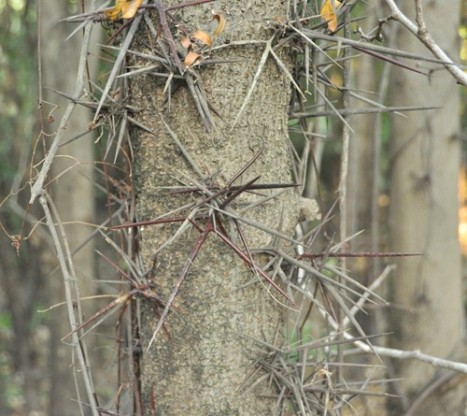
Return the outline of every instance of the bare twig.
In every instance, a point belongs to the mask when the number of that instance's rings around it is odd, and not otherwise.
[[[76,105],[74,101],[70,101],[64,113],[51,146],[43,162],[42,167],[31,187],[31,194],[29,203],[31,206],[40,194],[56,153],[65,134],[69,120]],[[85,84],[85,79],[86,67],[91,36],[92,24],[89,22],[86,26],[84,32],[83,40],[78,67],[75,88],[73,94],[78,100],[81,95]]]
[[[48,228],[54,243],[64,282],[66,302],[71,328],[75,331],[79,326],[79,322],[75,317],[75,298],[72,293],[77,290],[76,281],[72,264],[71,254],[66,245],[66,237],[62,226],[57,216],[57,212],[53,212],[58,221],[58,228],[61,235],[61,240],[60,238],[49,207],[50,200],[44,190],[42,191],[39,200],[44,211]],[[87,362],[84,343],[81,342],[77,332],[74,332],[72,336],[72,344],[77,355],[80,368],[80,372],[83,378],[90,406],[93,416],[99,416],[98,405],[95,393],[91,372]],[[65,244],[65,250],[63,249],[62,242]],[[75,290],[71,289],[73,284]],[[78,295],[77,299],[79,299],[79,292]],[[80,314],[78,309],[78,316]]]
[[[435,41],[427,29],[423,17],[421,3],[420,1],[416,1],[416,24],[409,19],[399,8],[396,4],[394,0],[385,0],[392,13],[392,18],[400,23],[421,41],[426,47],[444,66],[447,71],[462,85],[467,86],[467,74],[447,55]]]

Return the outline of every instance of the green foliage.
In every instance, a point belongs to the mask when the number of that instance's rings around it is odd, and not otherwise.
[[[35,7],[31,7],[30,3],[23,0],[0,0],[0,37],[2,41],[0,45],[0,128],[2,132],[2,140],[0,144],[0,175],[3,188],[1,192],[8,192],[7,188],[15,174],[17,167],[17,160],[23,146],[30,145],[31,135],[32,116],[36,106],[36,70],[36,58],[35,54],[36,46],[36,31],[35,27],[36,17]]]
[[[3,334],[11,330],[12,323],[10,314],[5,312],[1,312],[3,313],[0,313],[0,334]]]

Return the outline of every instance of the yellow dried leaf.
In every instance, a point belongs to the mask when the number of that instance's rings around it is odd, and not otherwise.
[[[104,13],[108,19],[113,21],[120,17],[127,19],[133,18],[142,3],[142,0],[133,0],[129,1],[125,0],[116,0],[115,5],[112,9]]]
[[[108,19],[113,21],[116,20],[121,12],[123,5],[124,4],[126,0],[116,0],[115,5],[111,10],[105,12],[105,14]]]
[[[208,46],[211,46],[212,44],[212,40],[211,36],[207,33],[203,31],[199,30],[197,30],[192,36],[193,39],[199,41],[204,44]]]
[[[336,10],[340,7],[341,3],[339,0],[325,0],[320,12],[321,17],[326,21],[329,31],[334,32],[337,28],[338,24],[336,14]]]
[[[217,12],[213,10],[212,9],[213,19],[217,20],[218,24],[216,28],[213,33],[213,36],[217,36],[224,31],[226,23],[226,20],[224,16],[218,12]]]
[[[188,68],[194,65],[196,62],[201,56],[201,55],[196,53],[192,51],[189,51],[184,61],[184,64],[186,68]]]
[[[122,7],[122,17],[126,19],[128,19],[133,18],[136,13],[141,5],[143,0],[133,0],[129,2],[127,0]]]

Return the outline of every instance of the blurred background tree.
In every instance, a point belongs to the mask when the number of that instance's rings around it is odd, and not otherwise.
[[[1,207],[1,224],[10,236],[31,230],[38,219],[34,206],[26,215],[27,200],[22,188],[29,179],[31,160],[40,161],[67,104],[67,100],[51,90],[69,94],[74,84],[81,40],[76,36],[66,41],[70,28],[59,20],[78,11],[76,2],[62,1],[41,2],[13,0],[0,2],[0,101],[2,140],[0,145],[1,193],[3,197],[11,194]],[[60,304],[64,298],[63,285],[48,237],[39,226],[16,254],[7,238],[0,239],[0,268],[2,324],[0,339],[2,345],[0,414],[32,414],[63,415],[66,408],[66,415],[79,414],[79,409],[70,400],[76,396],[76,384],[73,377],[71,349],[60,340],[69,330],[68,320],[61,307],[46,314],[37,312],[48,306]],[[67,228],[70,247],[74,252],[84,296],[96,294],[95,257],[91,225],[95,219],[94,147],[93,138],[89,135],[83,140],[72,140],[77,132],[86,132],[91,119],[89,110],[80,107],[75,113],[69,126],[70,143],[62,148],[61,154],[54,165],[50,178],[55,178],[54,191],[58,210],[63,220],[73,222]],[[88,315],[97,308],[94,302],[87,301],[85,310]],[[39,85],[39,58],[41,62],[41,85]],[[90,59],[89,70],[95,72],[95,66]]]
[[[433,71],[428,78],[364,55],[354,62],[353,88],[369,100],[394,105],[433,105],[443,107],[433,111],[390,116],[385,114],[353,116],[348,179],[348,236],[365,229],[365,234],[349,242],[351,251],[380,251],[384,250],[422,252],[423,258],[398,260],[398,269],[387,294],[392,303],[386,314],[380,313],[361,319],[369,333],[396,332],[396,336],[385,338],[395,347],[423,350],[438,356],[463,360],[462,342],[465,330],[462,279],[457,233],[458,197],[457,177],[465,172],[460,166],[460,151],[466,137],[465,88],[461,102],[458,88],[450,77],[441,71]],[[39,226],[22,245],[18,255],[11,243],[18,243],[15,235],[27,235],[41,215],[33,206],[26,215],[28,192],[20,192],[31,176],[30,161],[38,162],[47,148],[48,136],[55,128],[66,101],[44,89],[43,101],[38,109],[37,33],[41,34],[43,71],[42,86],[69,93],[74,83],[79,36],[63,42],[71,28],[57,20],[78,10],[75,2],[42,1],[41,26],[37,32],[37,2],[29,0],[1,0],[0,5],[0,126],[0,189],[3,202],[0,206],[0,220],[6,236],[0,240],[0,413],[7,415],[60,415],[79,410],[70,402],[76,395],[70,366],[70,353],[60,340],[68,330],[68,321],[60,308],[41,315],[37,311],[63,300],[62,287],[49,238]],[[423,363],[394,364],[394,377],[405,377],[393,387],[402,398],[389,402],[391,414],[442,414],[447,408],[450,415],[461,409],[466,396],[464,376],[436,371]],[[93,142],[89,135],[65,145],[49,178],[56,178],[55,199],[63,221],[94,223],[96,194]],[[459,2],[432,1],[424,7],[428,28],[443,49],[456,60],[461,49],[466,58],[466,4]],[[313,126],[316,137],[327,137],[315,140],[315,159],[319,164],[322,197],[331,201],[338,181],[337,162],[341,149],[336,138],[341,127],[334,117],[325,122],[323,118]],[[75,257],[84,296],[96,293],[96,260],[90,228],[69,225],[67,230]],[[395,25],[386,27],[384,44],[422,54],[422,44]],[[363,259],[349,263],[355,274],[367,285],[380,273],[383,261]],[[359,15],[367,15],[366,21],[353,24],[354,30],[359,24],[364,32],[370,30],[386,12],[378,1],[372,0],[357,10]],[[88,129],[89,113],[75,113],[70,131],[76,134]],[[310,168],[308,196],[318,197],[317,181]],[[406,1],[404,11],[413,18],[413,3]],[[431,72],[429,63],[415,64],[417,70]],[[87,316],[97,308],[92,302],[85,302]],[[458,32],[464,35],[464,48],[458,47]],[[356,109],[362,106],[361,100],[353,100]]]
[[[463,302],[463,283],[458,232],[459,192],[458,178],[461,166],[461,124],[460,89],[445,71],[433,71],[433,65],[417,65],[417,68],[429,74],[426,78],[400,68],[394,69],[391,79],[390,101],[392,105],[424,105],[440,107],[432,111],[409,113],[406,118],[392,116],[389,161],[390,165],[389,246],[391,250],[424,253],[421,257],[411,260],[398,260],[396,276],[391,280],[389,299],[393,306],[388,314],[389,343],[392,347],[408,350],[420,349],[429,354],[465,361],[465,322]],[[392,414],[397,415],[409,411],[421,415],[462,414],[466,409],[467,385],[465,377],[457,377],[457,383],[452,383],[450,391],[444,385],[452,378],[456,378],[456,373],[443,371],[413,361],[407,363],[395,362],[394,374],[403,379],[393,385],[402,397]],[[459,50],[458,34],[461,12],[461,1],[451,1],[448,8],[444,1],[432,1],[425,4],[424,13],[427,29],[450,56],[458,56]],[[397,36],[397,46],[413,52],[420,52],[420,42],[406,31],[400,29]],[[415,7],[409,2],[400,5],[405,14],[415,21]],[[424,405],[418,405],[417,398],[426,396],[427,391],[434,400],[425,400]]]
[[[49,177],[52,181],[52,193],[58,213],[65,226],[68,243],[73,254],[81,297],[86,298],[97,293],[97,273],[94,232],[93,228],[96,218],[95,146],[94,135],[88,131],[92,118],[91,109],[78,105],[68,123],[66,136],[52,167]],[[47,144],[52,139],[69,101],[62,93],[72,97],[76,78],[82,38],[79,34],[68,39],[70,32],[70,26],[60,20],[82,10],[83,3],[59,0],[51,0],[37,4],[40,48],[42,108],[42,138]],[[49,362],[49,407],[47,414],[55,416],[62,416],[65,408],[68,415],[79,415],[79,409],[70,402],[71,398],[79,399],[76,395],[77,384],[70,369],[74,362],[69,345],[61,340],[64,335],[69,332],[70,325],[62,307],[48,313],[48,327],[50,331],[50,341],[48,346]],[[53,305],[61,303],[65,297],[63,284],[55,258],[49,265],[46,282],[48,296],[47,303]],[[99,30],[95,30],[92,42],[93,46],[89,53],[87,68],[89,75],[94,78],[97,68],[98,45],[100,41]],[[83,302],[84,317],[89,316],[96,310],[98,303],[89,299]],[[100,352],[93,341],[88,346],[90,356],[94,357],[96,367],[102,362],[99,358]],[[92,85],[86,86],[92,93]],[[85,95],[80,99],[88,99]]]
[[[37,315],[37,310],[49,301],[44,290],[47,268],[44,263],[45,249],[50,248],[43,245],[44,233],[33,233],[18,255],[10,243],[16,241],[14,235],[22,233],[27,196],[20,191],[29,177],[29,162],[40,127],[37,109],[38,88],[36,59],[37,31],[35,6],[33,2],[13,1],[1,1],[0,6],[0,114],[0,129],[2,133],[0,144],[0,187],[3,202],[0,209],[0,219],[5,232],[0,240],[0,304],[1,316],[0,339],[1,346],[0,379],[0,414],[30,414],[37,409],[45,409],[46,381],[43,376],[47,371],[46,357],[47,349],[45,345],[49,339],[49,331],[45,323],[45,317]],[[34,223],[35,209],[29,216]],[[23,229],[30,230],[32,225],[28,223]],[[8,201],[3,199],[9,195]]]

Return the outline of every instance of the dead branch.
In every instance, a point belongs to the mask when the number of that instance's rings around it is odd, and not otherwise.
[[[50,198],[44,190],[40,194],[39,200],[44,212],[46,219],[46,223],[54,243],[64,282],[67,309],[71,327],[74,330],[79,327],[79,322],[76,318],[75,304],[75,300],[79,299],[79,295],[70,251],[67,245],[65,232],[59,218]],[[86,357],[85,345],[80,339],[78,333],[74,332],[72,335],[72,345],[77,356],[80,369],[86,390],[90,408],[92,412],[93,416],[99,416],[98,405],[91,372]],[[53,219],[49,204],[52,204],[52,210],[57,221],[57,224]],[[81,316],[79,305],[77,301],[78,311],[78,316]]]
[[[400,23],[423,43],[426,47],[442,64],[458,83],[467,86],[467,74],[460,68],[459,64],[455,63],[441,48],[435,41],[427,29],[424,19],[421,2],[420,0],[416,0],[416,23],[412,22],[399,8],[396,4],[394,0],[385,0],[392,13],[392,18]]]

